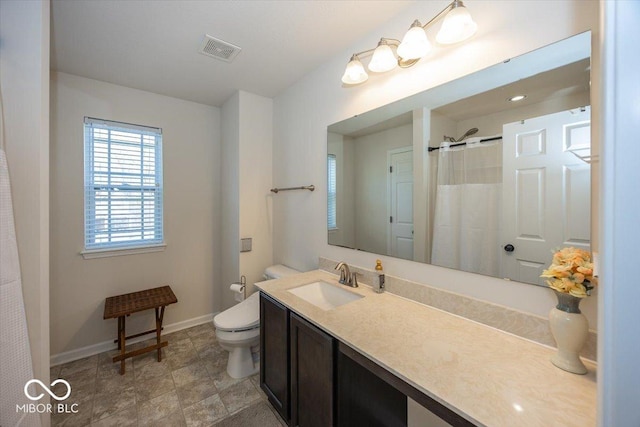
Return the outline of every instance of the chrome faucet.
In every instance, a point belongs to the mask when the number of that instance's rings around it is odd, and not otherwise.
[[[344,262],[340,262],[334,269],[340,271],[340,276],[339,283],[352,287],[358,287],[357,277],[357,273],[351,273],[348,265]]]

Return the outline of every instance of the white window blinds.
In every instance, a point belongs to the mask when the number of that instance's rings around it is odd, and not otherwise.
[[[85,172],[84,184],[85,188],[85,250],[140,247],[163,244],[163,196],[162,173],[162,129],[96,119],[85,117],[84,124]]]
[[[327,225],[329,230],[337,228],[336,207],[336,192],[337,182],[336,175],[336,156],[333,154],[329,154],[328,157],[328,204],[327,202],[328,210]]]

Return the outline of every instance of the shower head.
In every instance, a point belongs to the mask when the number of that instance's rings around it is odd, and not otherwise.
[[[478,132],[478,128],[471,128],[461,137],[454,142],[458,142],[462,141],[468,137],[477,133]]]

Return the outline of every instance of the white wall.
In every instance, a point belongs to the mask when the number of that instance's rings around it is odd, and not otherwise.
[[[239,179],[240,173],[239,167],[240,137],[240,92],[236,92],[223,104],[221,118],[222,122],[221,127],[222,148],[221,161],[221,249],[221,278],[222,282],[221,293],[224,309],[233,302],[228,290],[230,284],[240,280],[240,261],[239,257],[240,243],[240,183]]]
[[[106,297],[168,284],[174,290],[179,302],[167,308],[163,322],[168,325],[211,314],[221,309],[220,255],[220,109],[212,107],[62,73],[52,75],[51,90],[51,350],[53,355],[113,340],[116,334],[116,320],[103,320],[104,301]],[[83,120],[85,116],[158,127],[163,129],[164,191],[164,230],[167,247],[161,252],[85,260],[80,254],[83,247]],[[153,323],[150,311],[127,318],[128,332],[147,330]]]
[[[254,291],[253,283],[262,280],[265,268],[271,265],[273,249],[272,238],[272,176],[273,100],[242,91],[238,91],[222,107],[222,120],[223,159],[222,168],[222,276],[223,280],[222,295],[225,309],[236,303],[228,285],[240,281],[240,276],[244,275],[247,280],[247,296]],[[252,238],[252,248],[251,252],[240,252],[240,238]]]
[[[515,2],[493,1],[471,2],[467,4],[479,26],[479,32],[469,42],[446,49],[436,49],[428,61],[422,61],[412,68],[370,77],[366,84],[350,88],[343,88],[339,78],[351,53],[375,46],[380,36],[401,37],[412,20],[435,15],[440,5],[430,2],[419,2],[343,53],[336,56],[279,95],[274,102],[274,182],[291,184],[314,183],[318,189],[313,193],[282,200],[274,206],[274,233],[279,238],[274,242],[275,260],[303,270],[317,267],[318,256],[343,260],[356,265],[372,268],[378,255],[355,251],[328,245],[326,233],[326,128],[330,124],[481,69],[589,29],[598,37],[598,3],[594,1],[575,1],[551,2],[521,1]],[[382,257],[386,273],[544,316],[555,303],[553,294],[548,289],[396,259]],[[581,305],[594,328],[596,298],[592,298]],[[597,99],[591,98],[596,105],[593,112],[596,122],[598,117]],[[597,46],[594,52],[594,68],[598,66]],[[593,92],[598,92],[598,80],[593,79]]]
[[[603,105],[601,168],[603,195],[600,206],[602,211],[601,234],[602,260],[600,275],[601,283],[598,358],[598,393],[599,397],[598,418],[600,427],[613,426],[640,426],[640,413],[638,385],[640,381],[640,333],[637,325],[640,320],[638,308],[638,280],[634,278],[630,280],[626,272],[636,263],[640,233],[638,222],[640,207],[640,170],[637,163],[640,157],[637,130],[640,125],[640,87],[636,71],[640,65],[640,57],[629,52],[636,52],[640,41],[640,2],[620,1],[602,3],[604,29],[602,37],[604,82],[602,87]]]
[[[270,192],[272,183],[273,100],[242,91],[240,91],[240,162],[238,167],[240,174],[240,238],[252,238],[252,251],[240,253],[240,274],[245,275],[248,283],[247,295],[254,292],[253,283],[263,280],[263,275],[265,268],[273,264],[273,255],[272,204],[277,196]]]
[[[35,2],[0,1],[0,85],[4,110],[5,143],[12,189],[15,222],[25,305],[35,377],[48,384],[49,376],[49,84],[50,4],[48,0]],[[49,425],[48,416],[43,416],[43,425]]]
[[[362,250],[375,253],[387,253],[388,234],[387,229],[389,225],[387,184],[388,176],[387,155],[390,150],[412,146],[413,136],[412,124],[407,124],[353,139],[354,149],[354,161],[349,167],[354,168],[355,200],[355,235],[356,247]]]

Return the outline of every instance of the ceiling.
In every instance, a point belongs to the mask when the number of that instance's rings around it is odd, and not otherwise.
[[[493,89],[440,107],[432,110],[457,122],[472,118],[528,105],[549,101],[571,95],[583,93],[589,94],[590,86],[590,58],[582,60],[519,80],[510,84]],[[514,104],[507,99],[515,95],[526,95],[525,99]]]
[[[53,0],[51,16],[51,66],[53,70],[219,107],[238,89],[267,97],[273,97],[325,62],[346,49],[416,1],[386,1],[262,0],[258,1],[74,0]],[[231,64],[198,53],[205,33],[243,48]],[[340,76],[335,76],[338,85]]]

